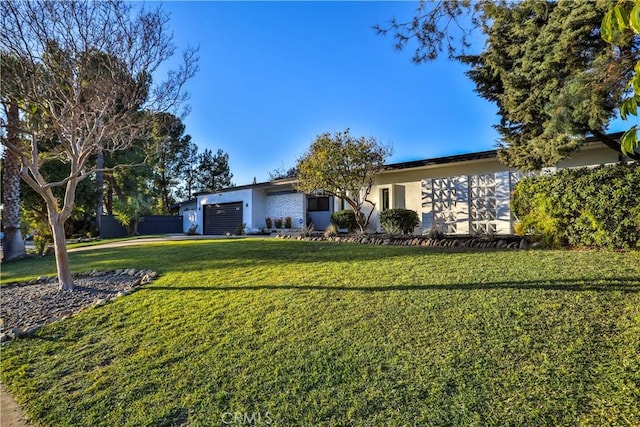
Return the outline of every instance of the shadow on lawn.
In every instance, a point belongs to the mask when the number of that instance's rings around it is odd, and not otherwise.
[[[138,291],[245,291],[268,290],[317,290],[375,292],[402,291],[465,291],[497,289],[542,290],[565,291],[596,291],[634,293],[640,292],[640,278],[636,277],[628,278],[613,278],[594,281],[588,281],[584,279],[567,279],[544,281],[494,282],[481,283],[416,285],[349,286],[339,285],[264,285],[242,286],[155,286],[143,287]]]

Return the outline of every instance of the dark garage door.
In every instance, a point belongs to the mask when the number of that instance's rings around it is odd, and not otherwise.
[[[235,234],[238,228],[243,222],[243,202],[237,202],[233,203],[204,205],[204,227],[203,234],[208,235],[224,235],[228,233]]]

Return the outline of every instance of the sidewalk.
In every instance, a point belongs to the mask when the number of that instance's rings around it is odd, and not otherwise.
[[[191,240],[207,240],[230,239],[234,239],[250,237],[253,236],[233,236],[203,235],[168,234],[164,236],[158,237],[141,238],[121,241],[81,247],[72,249],[68,249],[68,253],[97,249],[114,248],[138,245],[149,243],[170,241]],[[260,236],[264,238],[268,236]]]
[[[0,384],[0,427],[29,427],[30,425],[24,418],[21,408],[16,403],[12,396],[7,392],[2,384]]]

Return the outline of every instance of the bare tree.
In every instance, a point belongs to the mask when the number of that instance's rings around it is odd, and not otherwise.
[[[183,53],[182,63],[177,69],[168,72],[166,80],[158,84],[152,84],[152,75],[176,52],[168,28],[168,15],[159,8],[135,10],[132,5],[117,0],[52,2],[6,1],[0,4],[2,31],[0,38],[2,65],[15,58],[11,72],[2,73],[3,84],[12,89],[10,95],[19,101],[21,138],[15,140],[3,139],[6,149],[20,158],[22,178],[46,201],[49,223],[52,228],[59,284],[62,290],[73,290],[73,283],[67,252],[64,225],[73,210],[78,182],[94,175],[96,171],[94,157],[99,152],[111,152],[127,148],[133,140],[147,131],[147,124],[141,119],[143,110],[155,112],[176,111],[187,100],[183,85],[197,70],[196,49],[188,49]],[[44,159],[57,158],[68,166],[68,175],[60,181],[48,181],[40,169]],[[56,187],[64,187],[64,196],[59,200],[52,191]]]

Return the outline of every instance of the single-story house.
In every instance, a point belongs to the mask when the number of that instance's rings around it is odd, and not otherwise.
[[[256,231],[266,228],[266,217],[274,219],[290,217],[292,222],[292,228],[298,229],[311,223],[318,229],[323,229],[329,225],[331,213],[335,210],[332,198],[308,196],[296,191],[295,186],[295,179],[283,179],[273,181],[233,187],[211,193],[198,193],[194,199],[180,204],[180,214],[183,215],[185,233],[195,224],[198,233],[214,235],[236,234],[239,228],[243,228],[247,231]]]
[[[380,231],[379,212],[391,208],[404,208],[416,211],[421,221],[417,233],[436,227],[448,234],[512,234],[515,219],[510,209],[510,196],[515,184],[525,175],[498,162],[496,150],[480,152],[428,159],[386,165],[377,175],[369,199],[375,203],[369,227],[374,231]],[[229,188],[213,193],[197,194],[195,199],[181,205],[180,212],[185,219],[185,232],[195,223],[200,234],[234,234],[243,223],[247,231],[265,228],[267,216],[273,219],[291,217],[293,229],[313,224],[315,230],[322,230],[328,226],[332,212],[345,208],[344,202],[329,196],[303,194],[296,191],[294,178]],[[628,159],[592,137],[581,149],[554,167],[545,169],[541,173],[550,173],[558,169],[620,163]]]

